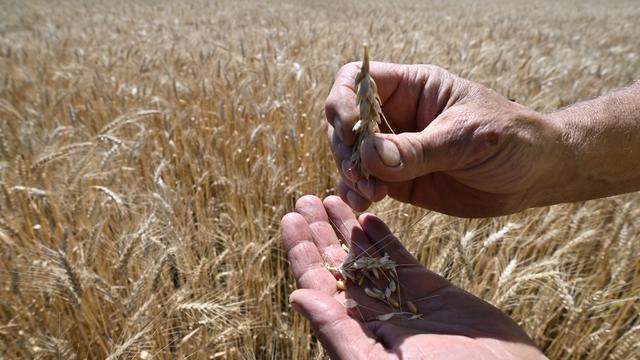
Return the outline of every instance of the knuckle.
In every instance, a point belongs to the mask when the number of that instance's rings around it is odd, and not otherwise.
[[[429,147],[424,144],[425,140],[423,139],[424,137],[420,132],[415,136],[411,136],[407,137],[407,146],[406,150],[410,154],[406,154],[408,159],[414,159],[416,163],[414,164],[409,164],[412,171],[417,170],[418,165],[427,163],[429,160]]]
[[[336,114],[337,110],[337,101],[336,96],[331,92],[325,101],[324,107],[325,109],[325,115],[328,121],[331,125],[334,125],[334,118]]]
[[[421,64],[423,65],[419,65],[421,69],[430,73],[436,74],[444,72],[445,70],[439,66],[432,64]]]
[[[336,79],[338,79],[345,76],[349,76],[350,78],[351,74],[353,74],[358,72],[360,68],[361,62],[357,61],[353,61],[348,63],[344,65],[337,71],[336,75]]]
[[[430,79],[434,80],[438,80],[443,79],[449,76],[454,76],[445,69],[439,66],[431,64],[423,64],[419,66],[418,71],[426,74]]]

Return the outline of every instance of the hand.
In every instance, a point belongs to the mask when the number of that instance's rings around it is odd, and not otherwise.
[[[460,78],[438,67],[427,65],[401,65],[371,62],[370,72],[377,84],[385,115],[396,134],[376,134],[367,138],[361,149],[362,162],[373,176],[368,180],[360,177],[349,161],[355,138],[352,128],[358,117],[355,101],[354,78],[360,67],[360,62],[347,64],[339,71],[326,103],[326,114],[329,124],[328,132],[335,160],[342,177],[339,186],[339,195],[356,210],[363,211],[374,201],[379,201],[388,195],[400,201],[452,215],[467,217],[485,217],[513,213],[529,207],[544,205],[542,195],[548,200],[550,193],[561,193],[559,184],[567,181],[570,160],[563,143],[560,128],[546,116],[509,100],[482,85]]]
[[[283,241],[299,289],[291,294],[290,301],[294,308],[311,322],[314,332],[332,358],[347,359],[383,359],[392,358],[415,359],[538,359],[544,357],[527,336],[509,317],[491,305],[453,285],[443,278],[427,270],[412,257],[381,220],[370,214],[365,214],[356,219],[349,207],[336,196],[328,197],[324,201],[312,196],[306,196],[298,200],[295,213],[289,213],[282,220]],[[396,311],[379,300],[368,297],[356,284],[349,282],[345,292],[336,291],[336,279],[326,266],[339,266],[347,255],[340,245],[340,240],[349,245],[351,255],[378,257],[386,253],[399,265],[396,271],[401,301],[411,300],[422,315],[422,319],[410,319],[406,316],[398,316],[386,321],[375,320],[378,315]],[[355,300],[358,306],[348,309],[344,306],[346,298]],[[373,286],[368,279],[364,286]]]

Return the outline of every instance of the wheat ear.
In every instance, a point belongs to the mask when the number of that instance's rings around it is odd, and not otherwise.
[[[380,132],[379,126],[383,120],[385,124],[393,133],[393,131],[382,111],[382,103],[378,94],[377,85],[370,75],[369,70],[370,69],[368,48],[367,43],[363,44],[364,50],[364,56],[361,68],[355,79],[356,97],[356,105],[359,111],[359,119],[354,126],[352,130],[357,134],[357,140],[354,145],[351,157],[351,161],[354,167],[358,169],[363,176],[368,179],[370,174],[368,170],[361,162],[360,149],[366,137],[374,133]]]

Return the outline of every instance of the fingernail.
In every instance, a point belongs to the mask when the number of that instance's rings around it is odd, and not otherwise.
[[[358,177],[356,173],[356,170],[354,169],[352,161],[348,160],[343,160],[341,163],[342,171],[345,177],[352,182],[356,182],[358,179]]]
[[[401,165],[401,160],[399,151],[396,145],[392,142],[383,138],[379,137],[375,137],[374,142],[374,146],[380,157],[385,166],[394,167]]]
[[[342,128],[342,121],[340,117],[338,116],[337,115],[334,119],[334,129],[340,141],[344,143],[344,140],[342,134],[343,129]]]
[[[370,179],[367,180],[363,179],[359,181],[358,181],[356,185],[357,189],[368,199],[370,200],[373,198],[374,194],[375,187],[374,180]]]

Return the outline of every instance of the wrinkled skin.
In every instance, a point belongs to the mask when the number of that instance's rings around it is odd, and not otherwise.
[[[363,211],[374,201],[379,201],[388,195],[400,201],[452,215],[464,217],[486,217],[514,213],[529,207],[545,205],[552,192],[560,192],[573,174],[569,171],[571,162],[558,125],[547,116],[516,103],[479,84],[458,77],[438,67],[430,65],[405,65],[371,62],[370,72],[377,84],[384,114],[397,135],[389,133],[390,129],[383,129],[385,133],[367,137],[360,149],[362,163],[372,176],[367,181],[349,162],[356,137],[352,130],[358,116],[355,100],[354,80],[361,63],[348,63],[338,72],[325,106],[332,152],[342,177],[338,187],[341,198],[356,210]],[[385,162],[378,153],[385,148],[392,160]]]
[[[290,296],[292,307],[309,320],[315,333],[333,359],[538,359],[544,357],[520,327],[498,309],[453,285],[441,277],[425,269],[411,256],[380,219],[370,214],[365,214],[356,219],[351,209],[339,197],[331,196],[322,201],[318,197],[304,196],[296,203],[296,212],[285,215],[282,220],[282,232],[284,244],[298,288]],[[340,244],[341,240],[349,245],[353,256],[381,256],[386,253],[399,264],[397,271],[401,298],[413,300],[424,318],[411,320],[403,316],[382,322],[375,319],[377,315],[393,311],[389,306],[365,295],[362,289],[349,282],[346,292],[336,291],[336,278],[326,266],[339,266],[347,255]],[[347,309],[343,306],[347,297],[360,304],[355,308]],[[367,284],[364,286],[384,286],[382,279],[380,284]]]

